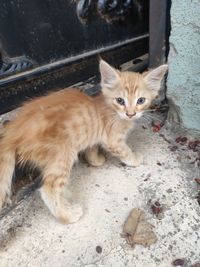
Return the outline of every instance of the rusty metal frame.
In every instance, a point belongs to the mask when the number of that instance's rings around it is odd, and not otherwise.
[[[114,66],[119,67],[121,64],[131,60],[147,53],[148,49],[148,44],[149,34],[147,33],[140,36],[127,40],[118,44],[111,45],[107,47],[98,49],[81,55],[43,66],[37,68],[26,72],[9,77],[0,80],[0,114],[5,113],[17,107],[25,101],[33,97],[39,96],[48,91],[61,89],[81,81],[83,81],[94,75],[98,75],[99,72],[98,67],[99,56],[106,60]]]
[[[149,14],[150,12],[149,21],[149,31],[150,35],[149,42],[149,67],[152,68],[164,63],[166,60],[169,48],[169,43],[170,21],[170,13],[169,13],[171,5],[171,0],[150,0],[150,9]]]

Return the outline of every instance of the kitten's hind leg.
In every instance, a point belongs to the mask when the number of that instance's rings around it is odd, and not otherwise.
[[[97,145],[92,146],[94,147],[90,147],[86,149],[85,154],[85,158],[89,164],[96,167],[101,166],[104,164],[105,160],[105,156],[101,153],[99,151],[99,146]]]
[[[41,196],[43,200],[51,212],[56,218],[58,220],[62,223],[68,224],[73,223],[79,220],[83,213],[81,206],[77,204],[72,205],[64,196],[65,188],[67,185],[70,173],[71,165],[73,164],[69,164],[69,161],[64,163],[63,160],[56,159],[51,165],[46,167],[43,174],[44,174],[42,187],[40,189]]]

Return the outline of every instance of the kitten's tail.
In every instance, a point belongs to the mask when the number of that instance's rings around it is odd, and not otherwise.
[[[15,151],[12,150],[8,144],[7,146],[7,142],[3,142],[5,141],[3,137],[0,141],[0,210],[5,202],[10,202],[11,187],[13,174],[15,167]]]

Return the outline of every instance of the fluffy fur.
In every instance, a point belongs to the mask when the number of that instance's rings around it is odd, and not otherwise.
[[[141,162],[141,156],[132,152],[125,142],[127,133],[133,126],[133,121],[141,116],[144,111],[149,108],[151,102],[155,97],[159,90],[161,81],[166,71],[167,66],[163,65],[145,74],[141,74],[130,72],[121,72],[113,68],[101,59],[100,64],[102,95],[95,97],[90,97],[75,89],[67,89],[38,98],[27,103],[22,107],[18,116],[6,125],[3,135],[0,141],[0,210],[10,196],[11,190],[12,177],[16,162],[23,164],[29,161],[42,170],[43,178],[43,182],[40,191],[43,200],[51,212],[57,219],[63,223],[72,223],[78,221],[82,215],[82,208],[78,205],[72,205],[64,195],[64,189],[67,185],[69,181],[70,171],[79,151],[86,150],[85,154],[88,162],[94,166],[99,166],[103,164],[105,160],[104,156],[100,154],[98,149],[99,143],[126,164],[132,166],[138,166]],[[144,97],[146,101],[142,104],[137,104],[138,99]],[[124,100],[124,104],[120,104],[119,98]]]

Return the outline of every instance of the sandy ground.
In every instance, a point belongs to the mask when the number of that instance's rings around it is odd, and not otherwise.
[[[129,142],[130,146],[136,150],[144,151],[144,164],[137,168],[123,167],[117,159],[107,154],[107,161],[102,167],[94,168],[83,162],[78,162],[73,168],[71,178],[72,197],[74,202],[82,203],[84,210],[84,215],[78,223],[71,225],[62,225],[56,222],[42,202],[37,192],[0,221],[0,267],[12,266],[35,267],[41,266],[56,267],[125,267],[165,267],[172,266],[172,260],[184,258],[187,267],[200,260],[200,207],[196,199],[197,189],[194,178],[200,178],[199,168],[190,162],[196,156],[195,152],[188,151],[184,146],[174,152],[169,149],[170,144],[160,136],[160,133],[153,133],[151,129],[138,128],[130,135]],[[129,213],[135,207],[142,209],[145,213],[150,223],[154,225],[154,230],[159,241],[149,247],[137,245],[133,250],[121,236],[123,224]],[[150,209],[149,200],[153,202],[157,200],[163,205],[164,211],[161,218],[157,218]],[[100,246],[102,250],[96,248]]]

